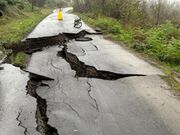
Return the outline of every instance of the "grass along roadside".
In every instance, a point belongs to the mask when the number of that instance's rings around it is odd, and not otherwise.
[[[4,24],[0,24],[0,42],[8,42],[6,43],[18,42],[25,37],[25,35],[31,31],[42,19],[50,13],[49,10],[42,10],[39,12],[40,11],[34,12],[28,12],[23,15],[17,17],[13,17],[10,19]],[[1,18],[0,20],[1,22]]]
[[[163,70],[166,75],[169,76],[164,80],[168,80],[168,82],[173,88],[174,89],[180,92],[180,84],[177,80],[180,73],[180,29],[176,28],[176,26],[170,22],[168,21],[161,25],[156,27],[148,28],[137,27],[125,24],[123,24],[119,21],[115,19],[109,17],[101,16],[96,16],[92,14],[86,14],[79,14],[83,20],[91,26],[95,28],[99,28],[105,33],[105,37],[106,37],[117,42],[123,43],[125,47],[129,48],[133,50],[144,57],[150,61],[155,61],[156,64],[152,63]]]
[[[7,51],[8,50],[4,50],[1,45],[4,43],[17,43],[21,41],[29,32],[31,32],[34,27],[46,16],[50,13],[50,10],[48,9],[44,9],[33,12],[26,12],[22,14],[18,14],[18,16],[12,17],[12,16],[10,17],[5,15],[3,18],[0,18],[0,54],[1,54],[0,59],[3,57],[3,53],[4,55]],[[16,54],[12,54],[10,57],[10,60],[13,65],[21,67],[25,67],[28,57],[29,56],[22,52]],[[5,18],[9,18],[6,20],[3,19]],[[1,22],[1,19],[2,20],[4,21]]]

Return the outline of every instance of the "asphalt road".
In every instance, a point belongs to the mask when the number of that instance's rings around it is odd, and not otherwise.
[[[47,110],[48,124],[57,129],[59,135],[180,135],[180,107],[179,100],[176,99],[169,90],[171,88],[161,79],[160,75],[164,75],[161,71],[121,47],[117,44],[105,39],[99,35],[86,35],[94,40],[86,42],[71,40],[67,43],[67,56],[74,62],[82,62],[87,66],[94,67],[98,72],[103,71],[110,72],[116,74],[137,74],[146,76],[131,76],[114,80],[108,79],[106,80],[94,77],[85,76],[81,77],[76,76],[76,71],[72,68],[74,63],[70,63],[66,58],[58,56],[57,53],[64,49],[57,45],[43,49],[43,51],[34,53],[33,54],[27,68],[28,71],[56,79],[53,81],[43,81],[44,85],[48,83],[49,87],[39,86],[37,89],[37,93],[41,98],[46,99],[47,105]],[[12,107],[11,118],[8,110],[1,109],[0,124],[0,135],[11,135],[15,133],[18,135],[23,135],[25,130],[27,135],[36,135],[40,134],[35,129],[36,125],[35,120],[35,115],[35,105],[35,100],[31,97],[22,92],[28,79],[27,74],[10,65],[4,64],[5,70],[0,71],[0,92],[8,96],[0,96],[0,107],[3,108],[2,102],[8,108]],[[69,13],[65,13],[69,9],[64,10],[64,20],[60,22],[57,19],[57,13],[56,11],[43,20],[27,38],[33,38],[56,35],[60,33],[77,33],[83,30],[90,32],[96,32],[83,23],[83,27],[80,29],[73,28],[73,21],[77,16]],[[12,97],[13,107],[6,105],[6,100],[10,98],[9,95],[13,95]],[[10,77],[7,69],[15,71]],[[18,97],[14,90],[14,84],[18,93],[21,92]],[[19,75],[14,77],[15,72]],[[6,90],[12,91],[8,94]],[[84,71],[79,67],[79,71]],[[26,114],[31,111],[30,115]],[[10,81],[2,81],[6,79]],[[17,79],[16,83],[13,79]],[[19,121],[21,124],[18,126]],[[22,78],[19,80],[16,78]],[[20,98],[23,100],[18,100]]]

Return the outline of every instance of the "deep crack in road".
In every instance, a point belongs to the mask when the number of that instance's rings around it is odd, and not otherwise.
[[[40,84],[41,84],[44,78],[44,77],[32,74],[32,76],[30,73],[30,79],[27,84],[26,89],[27,87],[27,93],[33,97],[36,98],[37,104],[36,117],[35,115],[37,126],[37,131],[44,135],[59,135],[57,129],[53,127],[48,124],[48,118],[46,114],[47,110],[47,104],[46,99],[41,98],[37,93],[36,90],[39,85]],[[47,79],[47,78],[44,80],[53,80],[51,79]]]
[[[57,55],[60,56],[66,60],[70,65],[72,69],[76,71],[76,76],[79,77],[95,78],[107,80],[116,80],[122,78],[137,76],[146,76],[142,74],[123,74],[115,73],[108,71],[101,71],[96,69],[95,67],[87,65],[81,61],[79,60],[77,56],[73,54],[68,52],[67,49],[67,45],[64,44],[63,46],[64,46],[61,52],[60,50]]]

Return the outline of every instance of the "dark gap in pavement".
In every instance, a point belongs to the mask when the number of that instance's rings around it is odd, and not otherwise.
[[[31,54],[38,51],[42,51],[43,48],[49,46],[59,45],[64,43],[66,38],[65,37],[63,34],[60,34],[56,36],[45,37],[35,38],[31,38],[27,39],[24,41],[17,43],[5,44],[3,45],[5,49],[12,49],[13,51],[13,53],[22,52],[24,52],[28,54]]]
[[[31,74],[30,72],[30,78],[28,82],[27,83],[27,87],[26,85],[27,90],[27,94],[31,95],[32,97],[36,98],[37,104],[36,115],[35,115],[37,126],[36,130],[42,134],[45,135],[59,135],[57,129],[48,124],[48,118],[46,112],[47,114],[47,104],[46,99],[41,98],[37,93],[36,91],[38,87],[39,86],[43,85],[42,81],[45,80],[53,80],[51,79],[50,79],[40,75],[40,76],[35,74]]]
[[[71,40],[72,39],[79,39],[77,38],[85,37],[85,35],[102,35],[103,33],[99,31],[92,33],[94,32],[89,32],[85,30],[83,30],[78,33],[63,33],[65,36],[66,37]]]
[[[78,33],[63,33],[65,36],[66,37],[71,40],[72,39],[81,38],[79,37],[83,37],[88,33],[84,30],[82,31],[81,31]]]
[[[84,41],[84,42],[88,41],[92,41],[93,39],[89,37],[81,37],[74,39],[77,41]]]
[[[4,70],[4,67],[0,67],[0,70]]]
[[[29,73],[30,73],[31,77],[33,80],[42,81],[42,80],[49,81],[54,81],[54,79],[47,76],[42,75],[28,71],[29,70],[22,70]]]
[[[53,36],[42,37],[34,38],[27,38],[26,40],[16,43],[9,43],[11,44],[4,43],[3,46],[6,49],[11,49],[12,51],[12,53],[24,52],[31,55],[33,53],[40,51],[42,51],[44,47],[52,46],[57,45],[62,45],[68,41],[68,39],[76,39],[78,41],[89,41],[93,39],[89,37],[85,37],[85,35],[96,35],[101,34],[103,33],[98,31],[93,33],[83,30],[78,33],[66,33],[60,34]],[[5,62],[7,62],[9,63],[7,59]]]
[[[73,54],[68,52],[67,49],[67,45],[64,45],[63,49],[61,50],[63,51],[59,51],[57,55],[65,59],[70,65],[72,69],[76,71],[76,76],[78,77],[82,77],[95,78],[107,80],[116,80],[122,78],[137,76],[146,76],[142,74],[123,74],[115,73],[107,71],[97,70],[95,67],[87,65],[83,62],[80,61],[77,56]]]

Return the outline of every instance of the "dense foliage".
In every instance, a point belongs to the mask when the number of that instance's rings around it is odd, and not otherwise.
[[[145,26],[161,24],[167,20],[171,20],[173,22],[180,22],[180,16],[179,3],[175,3],[171,2],[170,4],[169,0],[74,0],[74,6],[76,11],[85,12],[90,12],[92,13],[99,14],[119,19],[125,23],[129,23],[137,25]]]
[[[15,6],[19,8],[19,9],[23,9],[28,6],[30,6],[30,2],[29,4],[28,0],[0,0],[0,10],[5,10],[5,8],[7,8],[9,6]]]

